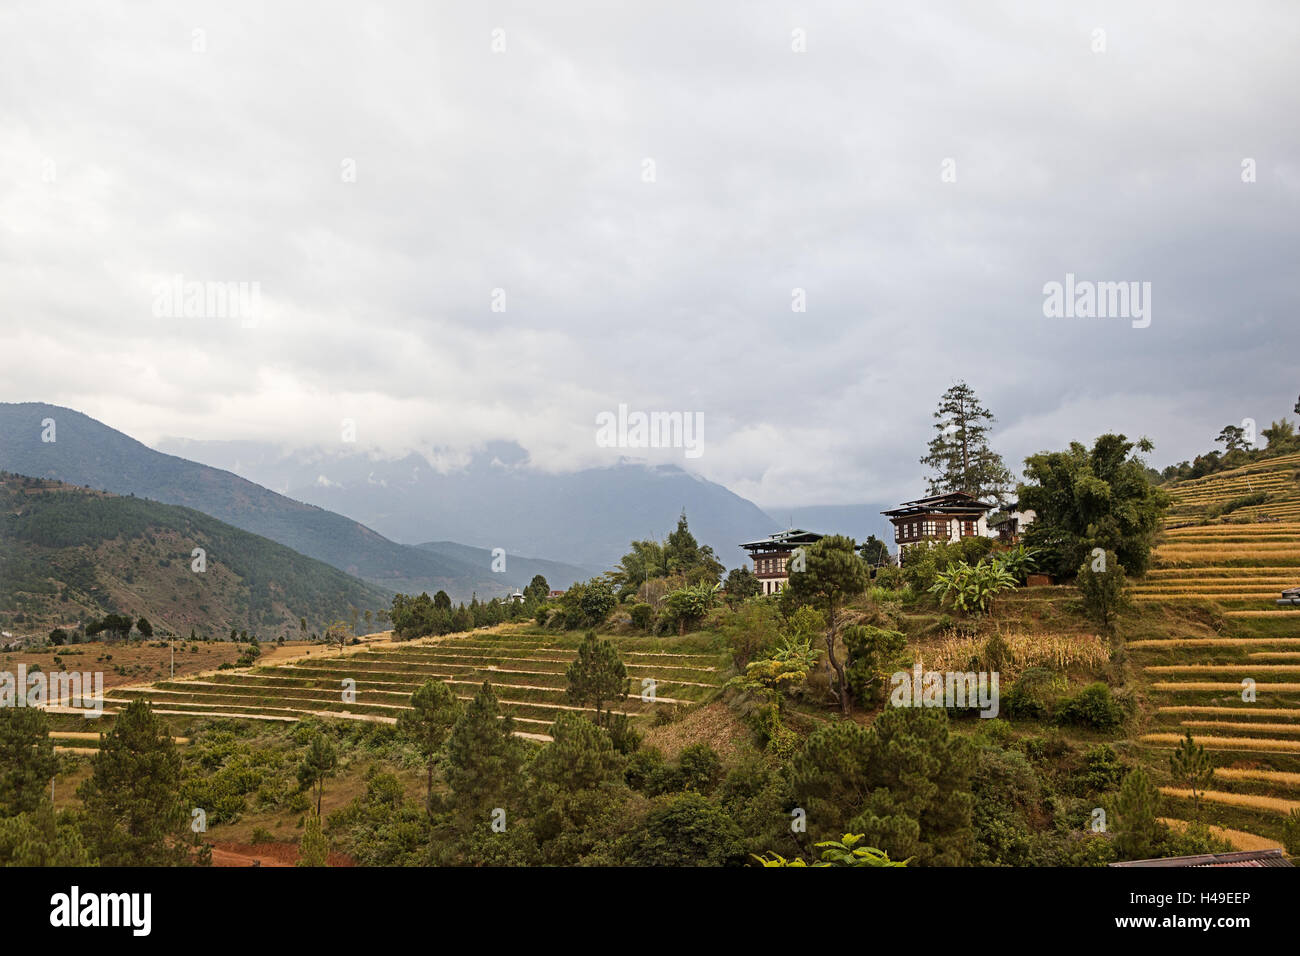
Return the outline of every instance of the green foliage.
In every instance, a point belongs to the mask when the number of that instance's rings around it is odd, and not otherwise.
[[[0,867],[86,867],[94,865],[95,861],[85,844],[78,829],[66,819],[57,817],[50,802],[46,798],[36,810],[11,816],[0,816]]]
[[[725,569],[717,559],[711,547],[700,545],[689,529],[686,514],[682,511],[675,530],[662,543],[651,540],[631,542],[631,550],[620,561],[611,578],[620,599],[635,592],[647,582],[653,579],[681,575],[689,586],[703,584],[714,585],[718,583]],[[593,626],[600,622],[591,622],[585,626]]]
[[[316,811],[319,816],[325,778],[334,776],[337,769],[338,761],[337,753],[330,739],[321,733],[317,733],[312,739],[309,747],[298,768],[298,778],[300,787],[305,790],[311,787],[316,787]]]
[[[508,807],[518,789],[524,758],[523,743],[514,736],[514,720],[508,713],[503,715],[497,698],[490,684],[486,680],[452,728],[447,744],[447,782],[452,791],[455,805],[478,820],[494,807]]]
[[[305,817],[303,834],[300,841],[298,867],[324,867],[328,865],[329,845],[322,829],[319,812],[309,812]]]
[[[1113,748],[1106,744],[1100,744],[1087,751],[1084,755],[1084,767],[1075,779],[1082,795],[1087,796],[1115,790],[1121,785],[1125,770],[1124,766]]]
[[[977,395],[965,382],[959,382],[944,393],[934,414],[936,435],[929,443],[926,456],[919,461],[936,472],[929,480],[928,494],[933,495],[958,491],[964,491],[977,497],[1003,495],[1011,483],[1011,476],[1000,456],[991,450],[988,443],[989,427],[997,419],[980,404]]]
[[[1026,583],[1028,575],[1037,569],[1038,549],[1027,548],[1021,543],[1009,549],[991,553],[991,561],[1010,574],[1014,580],[1016,586],[1022,586]]]
[[[678,771],[679,789],[709,794],[713,791],[721,778],[722,768],[721,759],[713,749],[703,742],[685,747],[678,758]]]
[[[213,620],[240,620],[248,626],[279,627],[296,620],[301,608],[324,614],[343,614],[348,606],[377,607],[387,600],[386,592],[284,546],[194,510],[140,497],[119,497],[46,480],[25,491],[18,476],[4,475],[0,477],[0,515],[4,515],[0,557],[5,571],[0,576],[0,607],[17,607],[27,596],[65,592],[91,616],[112,591],[113,570],[93,555],[106,547],[117,560],[139,557],[124,574],[136,575],[134,590],[141,594],[172,593],[180,566],[189,577],[190,547],[201,547],[231,573],[238,587],[206,594]],[[125,621],[105,629],[118,638],[129,634],[136,621],[121,614]],[[178,540],[187,542],[181,554],[165,542]]]
[[[724,587],[728,603],[735,604],[758,595],[761,590],[761,581],[746,565],[729,571],[725,580]]]
[[[1107,551],[1085,561],[1078,569],[1076,583],[1081,593],[1083,608],[1088,617],[1103,627],[1112,627],[1120,611],[1127,606],[1125,591],[1127,584],[1125,570],[1114,551]]]
[[[904,867],[909,861],[892,861],[884,851],[871,847],[859,847],[855,845],[863,839],[863,834],[844,834],[840,840],[831,840],[816,842],[815,847],[822,850],[820,862],[812,864],[813,867],[847,866],[852,867]],[[762,867],[804,867],[809,866],[800,858],[789,861],[773,851],[763,855],[751,854]]]
[[[843,713],[847,714],[851,706],[851,696],[844,667],[836,652],[840,610],[846,601],[863,593],[869,582],[868,570],[856,553],[854,539],[836,535],[822,538],[805,550],[805,571],[792,570],[783,598],[795,606],[806,604],[824,611],[826,622],[825,643],[828,660],[837,677],[837,692]]]
[[[120,711],[111,730],[101,737],[99,752],[91,759],[92,775],[77,789],[85,812],[83,833],[87,844],[102,866],[155,866],[181,863],[189,857],[184,841],[188,815],[179,798],[181,759],[166,726],[155,714],[147,701],[136,699]]]
[[[1170,757],[1171,773],[1176,782],[1185,784],[1192,790],[1195,812],[1199,818],[1201,791],[1207,788],[1213,779],[1215,768],[1213,762],[1203,746],[1195,743],[1190,729],[1186,729],[1184,738]]]
[[[974,863],[978,865],[1029,866],[1037,863],[1033,826],[1035,818],[1042,814],[1043,784],[1033,766],[1023,754],[995,746],[984,746],[976,751],[972,787],[973,800],[972,821],[975,839]]]
[[[1282,841],[1288,854],[1295,856],[1300,856],[1300,808],[1290,810],[1284,819],[1283,824]]]
[[[445,744],[448,734],[459,718],[461,706],[452,689],[444,682],[429,679],[410,696],[411,709],[398,713],[397,726],[398,732],[413,742],[426,762],[426,802],[432,808],[434,765]]]
[[[48,793],[49,783],[58,771],[58,761],[48,734],[48,718],[43,708],[4,706],[0,708],[0,818],[36,811]]]
[[[1056,709],[1056,719],[1058,723],[1089,727],[1097,730],[1108,731],[1117,728],[1124,722],[1126,715],[1124,709],[1114,697],[1109,686],[1101,682],[1095,682],[1085,687],[1076,694],[1061,699]]]
[[[1150,483],[1146,467],[1132,450],[1148,451],[1150,442],[1131,443],[1122,435],[1108,434],[1098,437],[1091,450],[1074,441],[1067,451],[1037,454],[1025,459],[1027,483],[1018,486],[1019,507],[1034,511],[1037,517],[1024,534],[1028,543],[1042,552],[1041,562],[1045,570],[1061,578],[1072,576],[1094,548],[1115,552],[1121,565],[1133,573],[1143,574],[1149,566],[1151,554],[1170,496]]]
[[[565,629],[594,628],[602,625],[618,601],[610,581],[600,578],[596,578],[586,582],[574,582],[559,600],[562,613],[556,617]]]
[[[715,602],[718,584],[701,583],[672,591],[665,597],[665,621],[669,624],[675,626],[680,635],[696,626],[713,606]]]
[[[931,593],[938,594],[940,603],[951,597],[954,607],[964,612],[987,613],[993,596],[1016,586],[1016,580],[1013,574],[995,561],[981,561],[975,565],[959,562],[936,573],[936,579],[929,589]]]
[[[647,816],[643,829],[625,840],[625,853],[629,863],[642,866],[708,866],[739,865],[744,859],[742,836],[736,824],[723,809],[699,793],[687,792],[683,794],[659,798]]]
[[[786,636],[768,657],[751,662],[746,666],[745,673],[732,679],[728,685],[768,691],[778,694],[786,692],[804,682],[818,661],[820,652],[813,650],[808,640],[800,641]]]
[[[1046,720],[1050,718],[1060,682],[1058,678],[1051,670],[1040,667],[1029,667],[1020,673],[1009,692],[1002,697],[1002,708],[1008,717],[1019,719]]]
[[[650,604],[644,603],[637,603],[631,607],[629,612],[632,625],[644,633],[649,631],[654,619],[654,609]]]
[[[936,542],[904,549],[902,553],[900,574],[904,583],[916,593],[928,591],[935,583],[939,573],[958,563],[977,564],[990,554],[993,546],[992,539],[981,536],[968,536],[954,542]]]
[[[592,851],[599,840],[613,824],[627,794],[624,774],[626,761],[617,751],[606,731],[573,712],[560,715],[551,728],[552,742],[542,749],[528,769],[531,779],[530,800],[533,811],[531,826],[546,864],[572,865]]]
[[[901,632],[871,626],[855,625],[844,629],[843,639],[847,654],[846,674],[850,691],[856,699],[863,702],[878,703],[883,697],[885,682],[907,647],[906,637]]]
[[[523,591],[526,603],[538,603],[543,602],[548,598],[550,589],[547,579],[542,574],[537,574],[532,579],[527,587]]]
[[[629,682],[626,667],[613,643],[607,640],[599,640],[593,631],[588,633],[578,649],[576,658],[566,670],[567,696],[570,702],[582,706],[591,706],[595,710],[597,723],[602,723],[605,716],[603,709],[606,702],[619,702],[627,698]]]
[[[1164,837],[1165,828],[1157,819],[1158,790],[1143,769],[1135,768],[1125,776],[1115,803],[1115,847],[1121,859],[1129,860],[1150,858],[1156,854],[1158,846]]]
[[[1210,507],[1206,512],[1206,517],[1211,519],[1220,517],[1246,507],[1256,506],[1266,503],[1269,499],[1269,492],[1261,491],[1234,498],[1215,506]]]
[[[931,708],[886,708],[869,729],[845,720],[817,728],[789,763],[794,794],[808,813],[809,824],[824,834],[862,832],[867,840],[896,859],[914,859],[918,865],[965,865],[973,852],[971,776],[974,762],[967,742],[950,734],[946,712]]]

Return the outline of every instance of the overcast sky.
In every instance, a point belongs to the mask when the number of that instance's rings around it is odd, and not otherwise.
[[[641,452],[597,447],[595,416],[618,408],[703,413],[703,455],[659,454],[767,506],[893,500],[918,495],[931,414],[942,390],[964,377],[999,417],[994,443],[1017,472],[1024,455],[1113,429],[1153,438],[1157,465],[1205,451],[1223,424],[1288,415],[1300,389],[1300,122],[1300,4],[1280,3],[556,3],[67,3],[39,0],[0,7],[0,401],[41,400],[74,407],[138,438],[261,439],[301,446],[339,442],[341,419],[355,419],[358,445],[396,454],[415,447],[450,463],[490,439],[516,439],[548,470],[600,464]],[[1081,280],[1151,282],[1150,327],[1121,318],[1045,318],[1043,286],[1073,273]],[[158,284],[180,274],[187,281],[258,283],[256,320],[155,314]],[[806,312],[792,312],[793,289],[805,290]]]

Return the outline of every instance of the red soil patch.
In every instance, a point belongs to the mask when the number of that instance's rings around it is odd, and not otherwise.
[[[272,867],[294,867],[299,857],[297,844],[279,843],[245,844],[226,842],[219,842],[212,845],[212,866],[217,867],[241,867],[258,865]],[[343,853],[330,852],[327,864],[332,867],[355,867],[355,862]]]

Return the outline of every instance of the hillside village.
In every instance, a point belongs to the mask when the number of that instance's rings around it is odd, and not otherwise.
[[[20,475],[5,475],[4,549],[14,566],[4,611],[61,595],[85,614],[2,650],[0,748],[21,757],[0,771],[0,861],[10,864],[423,865],[683,865],[1130,866],[1185,858],[1203,865],[1282,865],[1300,846],[1300,613],[1283,592],[1300,584],[1300,449],[1283,419],[1263,449],[1241,447],[1163,476],[1147,465],[1150,443],[1113,434],[1028,458],[1016,483],[991,447],[988,412],[963,382],[943,397],[927,459],[935,479],[924,495],[885,511],[895,539],[858,541],[829,531],[755,529],[745,565],[728,569],[682,515],[662,540],[637,540],[609,572],[556,589],[541,575],[499,597],[456,603],[445,592],[373,596],[360,581],[197,513]],[[192,596],[172,586],[193,535],[245,554],[245,565],[217,562]],[[26,692],[61,671],[104,674],[97,703],[57,693],[16,705]],[[167,809],[149,820],[121,818],[112,810],[138,801]],[[76,597],[105,587],[113,610]],[[144,764],[162,770],[124,775],[109,768]]]

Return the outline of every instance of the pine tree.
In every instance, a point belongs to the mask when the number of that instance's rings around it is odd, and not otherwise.
[[[912,859],[917,865],[956,866],[970,864],[974,849],[971,782],[975,759],[965,739],[950,732],[948,714],[939,708],[887,707],[869,728],[846,720],[824,725],[813,732],[790,762],[791,783],[800,807],[806,808],[812,834],[828,839],[850,832],[865,834],[865,842],[886,851],[894,859]]]
[[[1171,756],[1170,760],[1171,770],[1175,779],[1187,783],[1192,790],[1195,810],[1199,820],[1201,792],[1212,782],[1215,770],[1212,760],[1203,745],[1197,745],[1193,740],[1191,729],[1186,729],[1184,738]]]
[[[316,813],[320,813],[324,779],[334,775],[337,767],[337,754],[330,740],[319,732],[312,740],[308,750],[298,768],[298,777],[300,785],[305,789],[314,786],[316,790]]]
[[[609,640],[598,641],[594,630],[586,634],[583,644],[579,646],[577,656],[566,671],[567,695],[570,702],[582,706],[592,705],[596,712],[596,724],[604,724],[603,706],[608,701],[623,701],[627,697],[629,680],[626,667],[613,644]]]
[[[1161,838],[1161,827],[1156,815],[1156,808],[1159,795],[1157,788],[1141,768],[1136,768],[1125,776],[1116,800],[1115,846],[1120,858],[1126,860],[1149,858],[1154,854]]]
[[[304,829],[299,848],[299,859],[296,865],[300,867],[323,867],[328,866],[329,843],[323,832],[319,812],[308,812],[304,824]]]
[[[49,788],[49,783],[58,771],[58,761],[48,734],[48,719],[45,711],[39,708],[0,706],[0,818],[37,810]]]
[[[948,389],[941,398],[938,409],[934,414],[937,435],[929,442],[927,455],[919,461],[937,473],[929,479],[928,494],[933,495],[963,491],[980,498],[988,495],[1000,500],[1005,495],[1012,481],[1010,473],[999,455],[991,450],[988,443],[989,427],[996,420],[990,411],[982,406],[973,390],[963,381]]]
[[[1106,551],[1101,555],[1086,559],[1079,568],[1076,582],[1081,595],[1084,612],[1097,623],[1106,628],[1111,628],[1117,615],[1127,604],[1126,594],[1127,580],[1125,572],[1114,551]]]
[[[186,823],[188,817],[179,797],[181,758],[167,728],[145,700],[137,699],[121,710],[110,732],[101,736],[100,748],[92,761],[92,774],[77,791],[84,805],[86,839],[102,866],[154,866],[178,863],[188,858]]]
[[[434,764],[459,716],[460,704],[454,693],[446,683],[431,679],[415,691],[410,698],[411,710],[404,710],[398,716],[397,726],[400,733],[412,740],[426,760],[427,774],[426,804],[432,808],[433,776]]]
[[[456,804],[475,818],[496,807],[506,807],[515,793],[524,759],[521,743],[514,735],[514,720],[509,714],[502,715],[497,698],[490,684],[486,680],[470,703],[463,711],[452,729],[447,742],[447,781]]]

